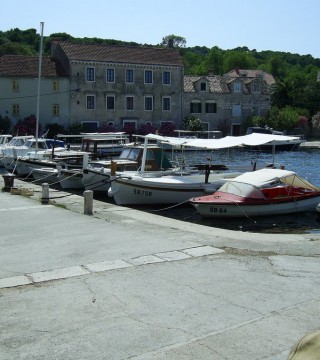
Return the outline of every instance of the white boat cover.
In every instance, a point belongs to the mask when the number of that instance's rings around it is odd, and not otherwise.
[[[295,172],[277,169],[262,169],[254,172],[248,172],[243,174],[224,183],[219,190],[219,191],[243,197],[252,198],[258,198],[263,199],[264,195],[260,189],[272,187],[271,188],[287,186],[298,187],[306,189],[309,191],[320,191],[320,189],[311,184],[307,181],[297,176]]]
[[[295,172],[287,170],[266,168],[251,172],[247,172],[238,176],[239,177],[234,178],[229,181],[230,182],[244,183],[252,185],[258,188],[262,188],[271,186],[275,186],[280,183],[314,190],[319,190],[317,187],[311,184],[306,180],[299,177]]]
[[[250,134],[242,136],[227,136],[223,138],[215,139],[195,139],[185,138],[167,137],[153,134],[149,134],[145,136],[146,139],[150,139],[155,140],[175,146],[179,145],[182,146],[194,147],[206,149],[218,149],[235,147],[242,146],[256,146],[266,144],[274,145],[281,144],[285,141],[289,142],[297,139],[297,137],[280,135],[267,134],[255,133]]]

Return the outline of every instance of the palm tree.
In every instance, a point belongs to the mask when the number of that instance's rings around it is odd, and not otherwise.
[[[282,108],[289,105],[292,105],[292,101],[289,94],[290,92],[290,87],[287,81],[283,80],[285,81],[277,81],[272,87],[271,102],[272,106],[276,106],[280,108]]]

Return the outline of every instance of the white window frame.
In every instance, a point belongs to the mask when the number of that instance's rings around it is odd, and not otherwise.
[[[233,84],[233,92],[237,93],[241,92],[241,82],[237,81],[236,80]]]
[[[115,95],[106,95],[106,110],[109,111],[114,111],[115,109]],[[113,98],[113,108],[108,108],[108,98]]]
[[[125,79],[126,83],[130,84],[134,83],[134,70],[132,69],[126,69],[125,72]],[[132,81],[128,81],[128,74],[129,71],[132,72],[132,76]],[[131,77],[129,77],[130,80],[131,78]]]
[[[115,69],[113,68],[107,68],[106,71],[106,82],[109,83],[115,83]],[[110,77],[110,74],[112,74],[112,77]]]
[[[162,81],[163,85],[171,85],[171,71],[163,71],[162,77]],[[169,81],[167,82],[164,80],[168,79]],[[169,75],[164,75],[167,74]]]
[[[153,111],[153,106],[154,108],[153,104],[154,100],[153,102],[153,96],[147,95],[145,96],[144,97],[144,110],[147,111]],[[149,101],[151,98],[151,109],[147,109],[146,107],[147,103],[146,103],[148,98]]]
[[[144,84],[153,84],[153,70],[148,70],[150,69],[144,71]],[[151,79],[150,83],[149,80],[147,83],[146,79],[147,81],[147,73],[150,73],[151,75]]]
[[[171,97],[167,96],[164,96],[162,99],[162,110],[165,111],[171,111]],[[170,108],[165,108],[165,101],[168,101],[169,107]]]
[[[86,68],[86,82],[95,82],[95,67],[89,66],[87,67]],[[91,71],[90,72],[89,74],[89,70],[91,70],[92,70],[92,74]],[[93,81],[91,76],[91,75],[93,75]]]
[[[137,129],[137,120],[133,119],[126,119],[124,120],[123,121],[123,127],[127,124],[134,124],[135,129]]]
[[[96,109],[96,98],[94,94],[90,94],[86,95],[86,110],[87,110],[91,111]],[[93,108],[89,107],[91,108],[88,108],[88,98],[91,97],[93,98],[93,106],[94,104]]]

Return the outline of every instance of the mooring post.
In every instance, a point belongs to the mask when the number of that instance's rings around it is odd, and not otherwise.
[[[49,184],[47,183],[43,183],[42,186],[42,194],[41,203],[44,204],[48,204],[49,202]]]
[[[84,214],[89,215],[93,215],[93,191],[91,190],[87,190],[83,192],[84,200]]]

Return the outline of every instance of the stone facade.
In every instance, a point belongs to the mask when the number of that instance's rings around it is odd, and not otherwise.
[[[254,115],[266,116],[270,107],[271,86],[274,82],[273,77],[261,71],[245,70],[240,70],[220,76],[184,76],[184,116],[193,116],[200,119],[204,124],[207,130],[212,131],[226,128],[231,135],[241,135],[245,129],[240,128],[242,123],[247,117]]]
[[[178,49],[141,46],[123,46],[60,42],[53,42],[51,58],[47,57],[43,59],[41,86],[40,119],[42,126],[52,123],[57,123],[67,128],[70,124],[79,123],[86,125],[86,131],[124,131],[127,125],[139,131],[146,125],[153,129],[159,129],[163,123],[173,122],[177,130],[181,129],[183,119],[187,116],[198,117],[204,124],[207,131],[226,129],[227,134],[240,135],[245,131],[240,125],[248,116],[257,115],[266,116],[270,107],[271,87],[275,81],[271,75],[259,70],[234,70],[222,76],[213,75],[203,76],[184,76],[184,67]],[[0,116],[8,116],[14,120],[18,120],[36,113],[38,74],[38,57],[5,55],[0,58]],[[14,88],[15,83],[19,88]]]
[[[138,130],[142,126],[148,124],[154,128],[159,128],[162,122],[172,122],[176,124],[180,122],[182,117],[182,100],[183,66],[178,50],[169,48],[137,47],[85,44],[58,43],[53,46],[53,56],[59,60],[70,75],[70,89],[79,89],[70,99],[70,121],[85,124],[89,130],[95,131],[102,127],[108,127],[118,131],[123,130],[128,123]]]

